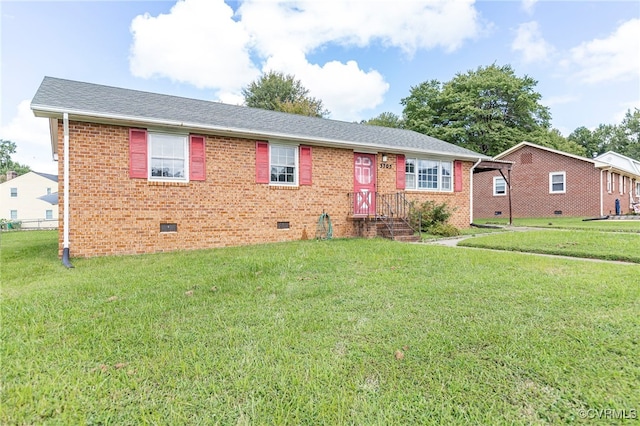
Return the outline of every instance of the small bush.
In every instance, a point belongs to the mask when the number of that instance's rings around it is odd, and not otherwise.
[[[452,215],[454,210],[450,210],[447,204],[443,203],[438,205],[433,201],[427,201],[419,205],[414,202],[411,203],[409,218],[411,224],[414,229],[432,233],[428,230],[437,225],[442,225],[446,223]]]
[[[430,226],[427,231],[429,234],[442,236],[449,237],[460,235],[459,229],[454,226],[450,224],[442,223],[441,223]]]

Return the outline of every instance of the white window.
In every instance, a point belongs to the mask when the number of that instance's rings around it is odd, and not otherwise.
[[[506,182],[504,178],[496,176],[497,177],[493,177],[493,195],[496,196],[501,196],[506,195]]]
[[[414,189],[434,191],[452,191],[452,162],[429,159],[406,159],[405,164],[405,187],[410,190]]]
[[[52,188],[48,187],[46,193],[48,195],[52,194],[51,193],[51,189]]]
[[[175,135],[149,132],[148,138],[150,157],[149,180],[174,181],[188,181],[188,162],[187,137],[183,135]]]
[[[15,188],[10,188],[10,196],[13,198],[17,197],[18,191],[18,189],[14,187]]]
[[[636,196],[640,197],[640,182],[636,182],[636,186],[635,184],[636,190]]]
[[[549,193],[566,193],[566,172],[550,172],[549,175]]]
[[[17,210],[10,210],[10,219],[13,220],[17,220],[18,218]]]
[[[298,153],[298,147],[291,145],[284,145],[270,144],[270,183],[280,185],[297,185]]]
[[[609,171],[607,171],[607,192],[610,193],[612,192],[612,173]]]
[[[48,220],[52,220],[53,218],[53,211],[51,210],[46,210],[45,215],[45,219]]]

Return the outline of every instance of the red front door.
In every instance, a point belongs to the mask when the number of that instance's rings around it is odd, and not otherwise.
[[[375,215],[376,209],[375,205],[376,181],[375,154],[370,154],[354,153],[354,215]]]

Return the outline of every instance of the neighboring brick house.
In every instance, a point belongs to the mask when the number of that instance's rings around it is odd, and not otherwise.
[[[0,219],[4,219],[10,222],[19,222],[21,228],[29,229],[48,228],[54,228],[58,226],[58,207],[57,202],[58,176],[49,174],[31,171],[19,176],[10,171],[7,175],[7,180],[0,184]]]
[[[45,77],[30,106],[36,116],[50,119],[52,149],[59,159],[60,189],[60,253],[80,257],[207,248],[315,238],[319,218],[324,212],[331,217],[334,237],[374,236],[376,219],[389,214],[391,201],[406,200],[445,202],[455,209],[451,222],[461,228],[470,226],[472,166],[487,156],[411,131],[330,120]],[[64,201],[65,185],[69,196]]]
[[[621,213],[628,213],[633,211],[631,202],[636,201],[640,193],[640,169],[626,168],[620,165],[605,161],[606,154],[597,158],[590,159],[526,142],[522,142],[498,155],[493,159],[511,162],[511,192],[512,216],[516,218],[565,216],[580,217],[597,217],[616,213],[616,198],[620,204]],[[487,172],[475,175],[473,185],[473,219],[501,217],[509,217],[509,186],[499,172]],[[621,159],[619,154],[608,153],[611,158]]]

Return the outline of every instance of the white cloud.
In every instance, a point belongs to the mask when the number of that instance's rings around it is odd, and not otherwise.
[[[522,59],[525,63],[542,62],[548,61],[555,50],[551,45],[544,40],[541,33],[537,22],[531,21],[532,22],[523,23],[518,26],[516,36],[510,48],[514,51],[523,53]]]
[[[166,77],[176,81],[189,83],[199,88],[213,88],[225,91],[234,91],[244,83],[257,77],[259,72],[250,59],[248,50],[249,36],[242,24],[233,20],[233,10],[222,1],[196,0],[178,1],[169,13],[153,17],[147,14],[135,17],[130,26],[133,38],[130,54],[130,67],[132,74],[139,77],[150,78],[155,76]]]
[[[143,14],[132,21],[133,42],[131,47],[130,66],[133,74],[145,78],[158,76],[217,90],[217,97],[226,102],[239,103],[241,89],[258,76],[258,69],[279,71],[294,75],[331,111],[333,119],[358,120],[360,112],[380,105],[389,86],[377,70],[362,70],[357,62],[350,60],[314,64],[309,61],[309,55],[328,46],[367,47],[373,44],[400,49],[409,56],[421,49],[439,48],[451,52],[481,32],[479,17],[473,5],[474,0],[455,1],[443,0],[366,2],[359,0],[337,1],[297,0],[292,1],[248,0],[242,2],[235,15],[230,7],[221,0],[180,0],[168,14],[155,17]]]
[[[32,170],[45,173],[57,174],[57,162],[53,162],[51,147],[48,120],[44,118],[36,118],[30,108],[30,100],[24,100],[18,105],[17,114],[7,125],[0,128],[0,139],[9,140],[16,143],[16,153],[11,156],[12,160],[21,164],[28,165]]]
[[[640,19],[632,19],[621,24],[609,37],[602,39],[595,39],[571,49],[569,60],[564,63],[568,65],[573,65],[579,68],[575,76],[580,80],[587,83],[598,83],[607,81],[637,79],[640,77]]]
[[[534,7],[538,0],[522,0],[522,7],[526,13],[531,14],[533,14],[533,11]]]

